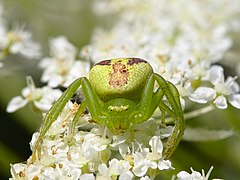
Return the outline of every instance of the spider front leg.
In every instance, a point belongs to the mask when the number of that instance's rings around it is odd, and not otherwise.
[[[159,102],[159,106],[160,110],[163,110],[167,112],[174,120],[175,125],[174,128],[173,132],[171,136],[168,140],[165,148],[163,154],[165,158],[169,158],[172,154],[181,140],[182,137],[184,133],[185,124],[181,105],[179,95],[179,93],[176,87],[171,83],[164,80],[160,75],[156,74],[154,74],[155,79],[158,83],[163,92],[171,106],[171,109],[165,104],[161,101]]]
[[[67,103],[81,85],[87,102],[83,102],[82,103],[79,108],[73,120],[74,124],[80,116],[84,111],[86,106],[86,103],[88,104],[88,107],[93,113],[94,114],[98,113],[99,109],[98,107],[99,105],[98,97],[92,88],[88,80],[88,79],[83,77],[78,79],[73,82],[61,96],[54,104],[44,118],[41,126],[39,132],[40,134],[34,145],[33,149],[33,153],[30,161],[29,164],[33,163],[36,159],[36,158],[40,159],[41,155],[41,145],[45,135],[49,129],[52,124],[58,117]]]
[[[165,158],[169,158],[172,154],[176,148],[180,141],[183,135],[184,131],[184,120],[178,91],[174,85],[167,81],[159,75],[157,74],[152,74],[148,79],[143,89],[141,99],[139,105],[139,111],[141,114],[142,112],[141,117],[137,116],[134,120],[135,124],[143,122],[150,118],[158,106],[162,112],[162,120],[164,123],[165,113],[166,111],[173,118],[175,122],[175,126],[173,132],[171,136],[168,140],[165,147],[163,154]],[[164,95],[166,96],[167,100],[170,104],[171,108],[170,108],[165,104],[163,103],[162,99]],[[156,80],[159,85],[159,87],[155,93],[154,91],[154,84]]]
[[[154,111],[155,111],[159,104],[159,101],[162,99],[163,95],[164,95],[162,90],[160,89],[159,88],[156,92],[152,92],[154,91],[154,78],[153,74],[151,75],[150,75],[146,82],[146,83],[143,88],[141,95],[141,98],[138,107],[138,111],[135,112],[131,114],[129,118],[132,123],[132,124],[130,127],[130,135],[131,141],[134,141],[134,129],[136,125],[148,120],[152,115]]]

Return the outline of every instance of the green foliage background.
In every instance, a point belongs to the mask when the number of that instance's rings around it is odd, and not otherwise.
[[[90,42],[91,35],[95,27],[101,27],[105,28],[109,26],[113,20],[113,17],[103,17],[105,18],[96,17],[90,10],[90,5],[91,1],[85,0],[50,0],[46,1],[40,0],[1,0],[4,7],[4,17],[7,21],[10,28],[13,25],[24,25],[26,29],[32,32],[35,41],[40,42],[43,48],[43,56],[48,56],[48,41],[50,37],[55,37],[60,35],[64,35],[76,46],[80,48]],[[4,62],[5,66],[0,71],[0,168],[0,179],[5,179],[10,177],[9,169],[11,164],[24,161],[32,154],[29,145],[32,133],[38,129],[41,120],[41,116],[35,113],[28,107],[22,109],[12,114],[8,114],[5,112],[7,104],[12,97],[20,95],[21,89],[26,87],[25,76],[31,74],[37,86],[42,86],[40,79],[41,72],[38,66],[38,61],[29,61],[20,56],[10,56]],[[240,111],[230,107],[228,110],[216,110],[198,118],[187,120],[186,125],[196,127],[202,127],[210,129],[232,129],[236,132],[235,136],[221,141],[199,142],[182,142],[171,159],[173,165],[176,169],[171,172],[163,172],[162,179],[170,179],[169,174],[177,174],[180,170],[185,170],[189,172],[191,167],[199,171],[203,168],[206,172],[211,166],[215,166],[211,178],[215,177],[234,180],[240,178],[240,139],[239,135],[240,127]],[[230,56],[226,56],[225,67],[226,74],[235,75],[234,69],[236,62],[240,61],[240,41],[239,34],[233,34],[235,41],[234,46],[231,50],[231,57],[229,61]]]

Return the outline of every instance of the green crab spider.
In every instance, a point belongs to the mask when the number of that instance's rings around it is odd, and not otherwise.
[[[55,103],[44,118],[42,126],[40,128],[40,134],[34,146],[31,162],[34,162],[37,156],[40,160],[41,150],[41,144],[47,131],[63,109],[66,104],[78,89],[81,86],[86,100],[81,103],[72,122],[76,123],[87,107],[93,120],[97,123],[104,125],[115,134],[130,130],[131,140],[134,141],[134,129],[136,125],[148,120],[159,106],[162,113],[162,122],[164,123],[165,112],[169,114],[173,119],[175,124],[172,134],[167,141],[164,150],[163,155],[166,159],[170,157],[180,141],[184,133],[184,120],[178,91],[174,85],[166,80],[158,74],[154,73],[152,68],[148,62],[139,58],[117,58],[119,59],[104,60],[94,65],[89,74],[89,80],[85,77],[80,77],[72,83]],[[165,96],[170,106],[170,107],[164,103],[163,98]],[[158,85],[158,87],[155,91],[155,81]]]

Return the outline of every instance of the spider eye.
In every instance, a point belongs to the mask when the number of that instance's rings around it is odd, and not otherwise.
[[[109,106],[108,109],[109,111],[113,111],[114,109],[114,107],[113,106]]]

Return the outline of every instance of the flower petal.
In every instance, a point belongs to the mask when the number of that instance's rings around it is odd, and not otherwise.
[[[152,151],[156,152],[157,153],[162,154],[163,149],[163,145],[159,136],[153,136],[149,142],[149,144],[151,147]]]
[[[227,101],[225,97],[221,95],[222,96],[219,96],[215,99],[213,103],[220,109],[225,109],[229,106],[227,106]]]
[[[106,164],[102,164],[98,166],[98,170],[101,175],[107,176],[108,174],[108,168]]]
[[[228,99],[231,105],[239,109],[240,109],[240,94],[232,94],[234,95],[230,95]]]
[[[189,99],[192,101],[199,103],[207,103],[209,101],[213,100],[216,96],[216,91],[214,89],[207,87],[201,87],[197,88],[191,95],[190,93]]]
[[[209,72],[209,80],[210,80],[212,84],[216,85],[218,83],[224,83],[224,78],[223,69],[222,67],[218,65],[213,65],[215,66],[212,66]]]
[[[6,111],[9,113],[15,112],[17,110],[25,106],[28,102],[28,101],[20,96],[15,96],[17,97],[12,98],[8,104],[7,107]]]
[[[134,166],[132,172],[138,177],[144,176],[146,173],[148,169],[148,166],[147,166],[143,164],[139,164],[138,166]]]
[[[129,171],[125,172],[121,174],[120,173],[119,180],[131,180],[133,178],[133,174]]]
[[[192,178],[191,177],[191,176],[188,172],[184,171],[182,171],[178,173],[177,176],[178,180],[183,180]]]
[[[229,76],[226,80],[225,84],[231,89],[231,93],[234,93],[232,94],[237,93],[240,91],[240,89],[239,84],[234,80],[237,78],[231,77]]]
[[[52,103],[49,101],[45,99],[41,99],[41,101],[34,101],[34,105],[40,110],[44,112],[46,112],[52,107]]]
[[[158,164],[158,169],[160,170],[173,169],[175,169],[171,166],[171,162],[168,160],[161,160],[163,161],[159,161]]]
[[[80,176],[80,180],[95,180],[95,178],[93,174],[83,174]]]

